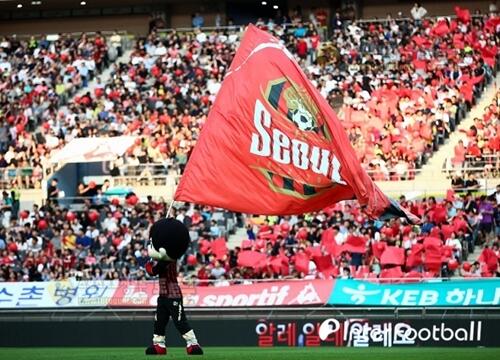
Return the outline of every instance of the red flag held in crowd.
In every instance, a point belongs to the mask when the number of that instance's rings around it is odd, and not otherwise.
[[[410,253],[406,260],[406,265],[408,268],[412,268],[420,265],[423,263],[422,259],[422,255],[424,250],[424,246],[422,244],[416,243],[417,244],[413,244],[411,248]]]
[[[498,259],[496,254],[493,250],[489,248],[485,248],[481,253],[478,259],[478,261],[485,263],[488,270],[489,271],[493,273],[497,270],[498,266]]]
[[[365,253],[366,249],[366,242],[367,242],[365,238],[361,236],[357,236],[349,235],[346,240],[346,241],[342,246],[342,250],[345,251],[353,253]]]
[[[387,243],[383,241],[378,241],[380,242],[376,242],[372,243],[372,251],[375,257],[379,258],[379,260],[381,256],[385,250],[387,246]]]
[[[223,238],[218,238],[212,242],[211,247],[212,252],[216,257],[217,260],[221,260],[226,256],[228,251],[225,239]]]
[[[404,249],[402,248],[397,247],[393,246],[388,246],[384,251],[381,256],[380,263],[383,265],[404,265],[405,261],[404,253]]]
[[[306,253],[302,252],[301,254],[300,252],[296,254],[295,259],[295,267],[297,271],[306,274],[310,273],[309,272],[309,258]]]
[[[371,217],[406,217],[416,223],[418,219],[387,198],[364,171],[338,118],[327,102],[308,79],[292,56],[280,42],[269,34],[251,25],[247,29],[240,46],[229,69],[175,194],[175,200],[191,202],[220,207],[239,212],[270,215],[298,214],[322,209],[338,201],[357,198]]]
[[[398,266],[391,268],[382,270],[380,277],[382,279],[401,279],[404,275],[400,266]]]
[[[323,273],[323,275],[328,276],[332,274],[336,274],[339,270],[333,267],[332,259],[330,255],[325,255],[323,256],[314,256],[313,259],[316,265],[319,272]]]
[[[470,12],[469,10],[464,8],[459,8],[461,7],[457,6],[454,8],[457,18],[457,19],[466,24],[470,22],[471,18]]]
[[[447,22],[445,21],[447,20],[442,20],[437,23],[432,30],[432,32],[437,36],[441,36],[439,37],[446,35],[450,30]]]
[[[336,240],[334,238],[333,229],[329,228],[324,231],[322,235],[320,244],[324,247],[329,254],[336,256],[340,255],[342,251],[342,247],[341,246],[337,244]]]
[[[244,251],[241,251],[238,255],[238,260],[237,258],[238,266],[247,267],[259,268],[265,265],[267,257],[265,253],[261,253],[256,251],[248,250]]]

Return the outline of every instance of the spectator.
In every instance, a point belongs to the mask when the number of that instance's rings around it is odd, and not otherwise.
[[[217,280],[224,276],[224,275],[226,272],[226,270],[222,267],[220,262],[218,261],[216,261],[214,267],[211,269],[210,274],[213,278]]]
[[[470,172],[472,173],[469,173],[468,178],[465,182],[465,187],[467,190],[468,191],[474,191],[479,189],[480,188],[480,184],[479,183],[475,177],[474,173]]]
[[[193,28],[200,28],[204,26],[204,17],[199,13],[195,13],[192,18],[192,24]]]
[[[421,21],[426,15],[427,13],[427,10],[418,2],[416,2],[411,10],[411,15],[412,17],[416,22],[419,27],[421,23]]]
[[[57,178],[53,178],[50,182],[50,184],[47,189],[47,199],[48,197],[49,201],[56,202],[58,197],[59,197],[60,191],[58,187],[58,180]]]

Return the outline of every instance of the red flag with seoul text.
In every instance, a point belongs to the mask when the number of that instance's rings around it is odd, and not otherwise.
[[[397,216],[410,216],[395,203],[389,200],[373,182],[362,168],[343,128],[334,111],[307,78],[293,57],[276,38],[252,25],[247,30],[225,78],[176,191],[175,200],[214,206],[245,213],[272,215],[298,214],[322,209],[342,200],[358,199],[372,217]]]

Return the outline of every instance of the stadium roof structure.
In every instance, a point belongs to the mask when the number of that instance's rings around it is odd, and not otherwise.
[[[65,164],[68,163],[80,163],[97,162],[112,161],[121,156],[133,145],[137,137],[133,136],[121,136],[117,137],[107,137],[95,138],[91,137],[85,138],[75,138],[54,154],[50,159],[51,163]]]

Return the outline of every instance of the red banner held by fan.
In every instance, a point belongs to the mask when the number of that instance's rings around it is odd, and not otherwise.
[[[310,273],[309,272],[309,258],[306,253],[300,253],[300,252],[296,254],[295,259],[295,269],[299,272],[306,274]]]
[[[405,261],[404,253],[404,249],[402,248],[397,247],[393,246],[388,246],[384,251],[381,256],[380,263],[383,265],[404,265]]]
[[[226,243],[226,240],[223,238],[217,238],[219,239],[214,240],[211,245],[211,250],[214,255],[215,255],[217,260],[221,260],[227,255],[228,251]]]
[[[406,217],[416,223],[418,219],[387,198],[364,171],[337,116],[283,45],[269,34],[251,25],[247,29],[240,46],[229,69],[175,194],[175,200],[205,204],[245,213],[275,215],[298,214],[322,209],[338,201],[357,198],[360,203],[367,206],[367,213],[373,217]]]
[[[361,236],[357,236],[349,235],[346,240],[346,241],[342,246],[342,250],[345,251],[353,253],[365,253],[366,251],[366,240],[365,238]]]
[[[239,266],[246,267],[261,268],[263,264],[264,266],[267,258],[266,254],[255,251],[249,250],[245,251],[241,251],[238,256],[237,262]]]
[[[464,8],[458,7],[460,6],[455,6],[455,8],[454,9],[458,20],[459,20],[464,23],[469,23],[471,19],[471,15],[469,10]]]

